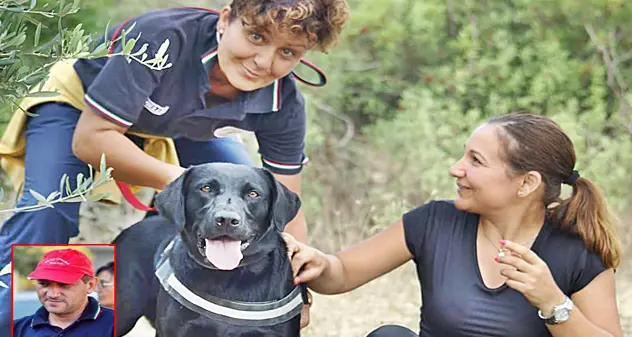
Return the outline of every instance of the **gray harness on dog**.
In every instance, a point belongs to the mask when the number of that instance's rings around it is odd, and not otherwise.
[[[217,298],[206,294],[200,295],[194,293],[178,280],[173,271],[169,260],[170,253],[178,237],[177,235],[167,246],[161,254],[155,273],[165,291],[178,302],[189,309],[208,318],[230,324],[246,326],[270,326],[285,322],[301,313],[303,302],[302,288],[298,285],[286,296],[280,300],[267,302],[238,302]]]

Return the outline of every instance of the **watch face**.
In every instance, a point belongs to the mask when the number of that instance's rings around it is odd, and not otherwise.
[[[573,310],[573,304],[571,300],[567,297],[563,303],[559,305],[554,307],[553,311],[551,316],[547,318],[543,317],[540,311],[538,311],[538,315],[543,319],[544,319],[547,324],[557,324],[566,322],[569,319],[571,311]]]
[[[560,323],[565,322],[569,319],[569,310],[566,308],[560,308],[559,310],[555,310],[554,313],[554,320],[556,323]]]
[[[559,317],[556,317],[558,322],[564,322],[568,320],[569,318],[569,312],[567,310],[563,310],[560,314]]]

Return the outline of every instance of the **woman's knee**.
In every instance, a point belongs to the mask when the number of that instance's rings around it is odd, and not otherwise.
[[[393,325],[386,325],[381,327],[380,327],[370,333],[366,337],[417,337],[419,336],[409,329],[401,326]]]

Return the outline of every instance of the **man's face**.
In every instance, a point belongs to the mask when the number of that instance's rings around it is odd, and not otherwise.
[[[86,302],[88,295],[94,290],[95,280],[85,283],[81,279],[72,284],[68,284],[47,280],[38,280],[36,288],[39,300],[48,312],[57,315],[71,314],[82,309]]]

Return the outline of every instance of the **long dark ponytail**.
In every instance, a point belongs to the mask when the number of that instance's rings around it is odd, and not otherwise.
[[[615,268],[620,264],[621,246],[615,231],[614,218],[610,211],[604,196],[597,186],[586,178],[579,177],[574,169],[576,162],[575,150],[572,142],[559,125],[549,118],[538,115],[521,113],[505,115],[490,119],[487,123],[500,125],[505,158],[512,171],[519,174],[534,171],[540,172],[545,186],[544,203],[548,207],[550,218],[558,228],[580,235],[588,249],[599,255],[607,268]],[[565,182],[573,187],[572,195],[566,199],[560,199],[561,185]]]

